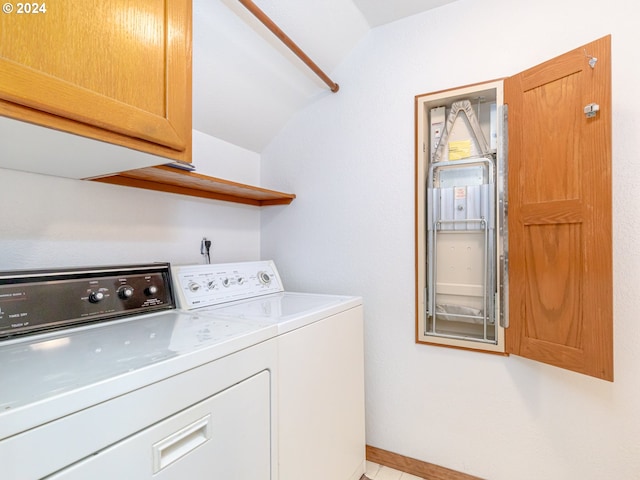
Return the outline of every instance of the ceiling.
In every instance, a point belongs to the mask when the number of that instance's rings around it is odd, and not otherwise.
[[[395,21],[405,17],[409,16],[453,2],[454,0],[352,0],[364,16],[370,26],[374,27]]]
[[[316,99],[332,94],[324,83],[245,8],[236,0],[194,0],[193,85],[193,128],[254,152],[261,152],[297,111]],[[321,0],[254,0],[255,4],[275,22],[328,76],[371,29],[457,0]],[[340,78],[331,78],[340,85]]]

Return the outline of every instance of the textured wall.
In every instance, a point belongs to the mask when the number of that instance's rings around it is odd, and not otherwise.
[[[260,256],[260,208],[178,195],[0,169],[0,270],[27,268],[132,263],[156,261],[168,261],[176,263],[202,263],[199,247],[202,236],[206,235],[213,241],[212,258],[214,262],[254,260]],[[257,154],[243,150],[194,131],[194,161],[207,173],[238,181],[257,183],[259,176],[259,158]]]
[[[332,75],[341,87],[338,94],[324,97],[298,114],[263,153],[262,183],[298,194],[292,205],[262,211],[262,256],[276,259],[287,288],[363,295],[365,303],[367,441],[371,445],[493,480],[637,479],[640,468],[640,350],[636,303],[640,261],[637,246],[640,233],[640,201],[637,193],[640,165],[636,159],[640,104],[636,90],[640,77],[637,48],[640,40],[637,23],[622,0],[609,1],[605,9],[599,0],[538,1],[463,0],[429,12],[373,30]],[[613,34],[613,178],[614,200],[615,384],[604,382],[516,357],[502,357],[414,344],[414,261],[413,198],[414,126],[413,97],[417,94],[508,76],[609,33]]]

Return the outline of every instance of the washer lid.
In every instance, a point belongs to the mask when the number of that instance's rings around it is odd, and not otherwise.
[[[214,315],[221,318],[252,320],[263,322],[267,324],[277,325],[279,334],[295,329],[362,304],[361,297],[288,292],[279,293],[197,310],[200,315]]]

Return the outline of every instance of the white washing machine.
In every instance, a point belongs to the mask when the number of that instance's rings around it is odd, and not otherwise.
[[[361,297],[286,292],[273,261],[259,261],[229,264],[177,266],[173,268],[173,279],[175,283],[179,307],[201,317],[210,316],[231,321],[249,321],[277,328],[277,441],[279,480],[359,480],[365,471],[363,310]]]

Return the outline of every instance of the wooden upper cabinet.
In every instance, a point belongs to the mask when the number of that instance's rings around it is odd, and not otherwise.
[[[87,0],[80,2],[46,4],[46,12],[4,14],[0,16],[0,115],[98,139],[173,159],[191,162],[191,109],[192,9],[190,0]]]
[[[505,80],[505,102],[508,106],[509,126],[508,220],[509,240],[509,326],[506,330],[506,348],[508,352],[608,380],[613,380],[612,236],[611,161],[611,40],[609,35]],[[592,115],[584,113],[593,103],[600,109]]]

